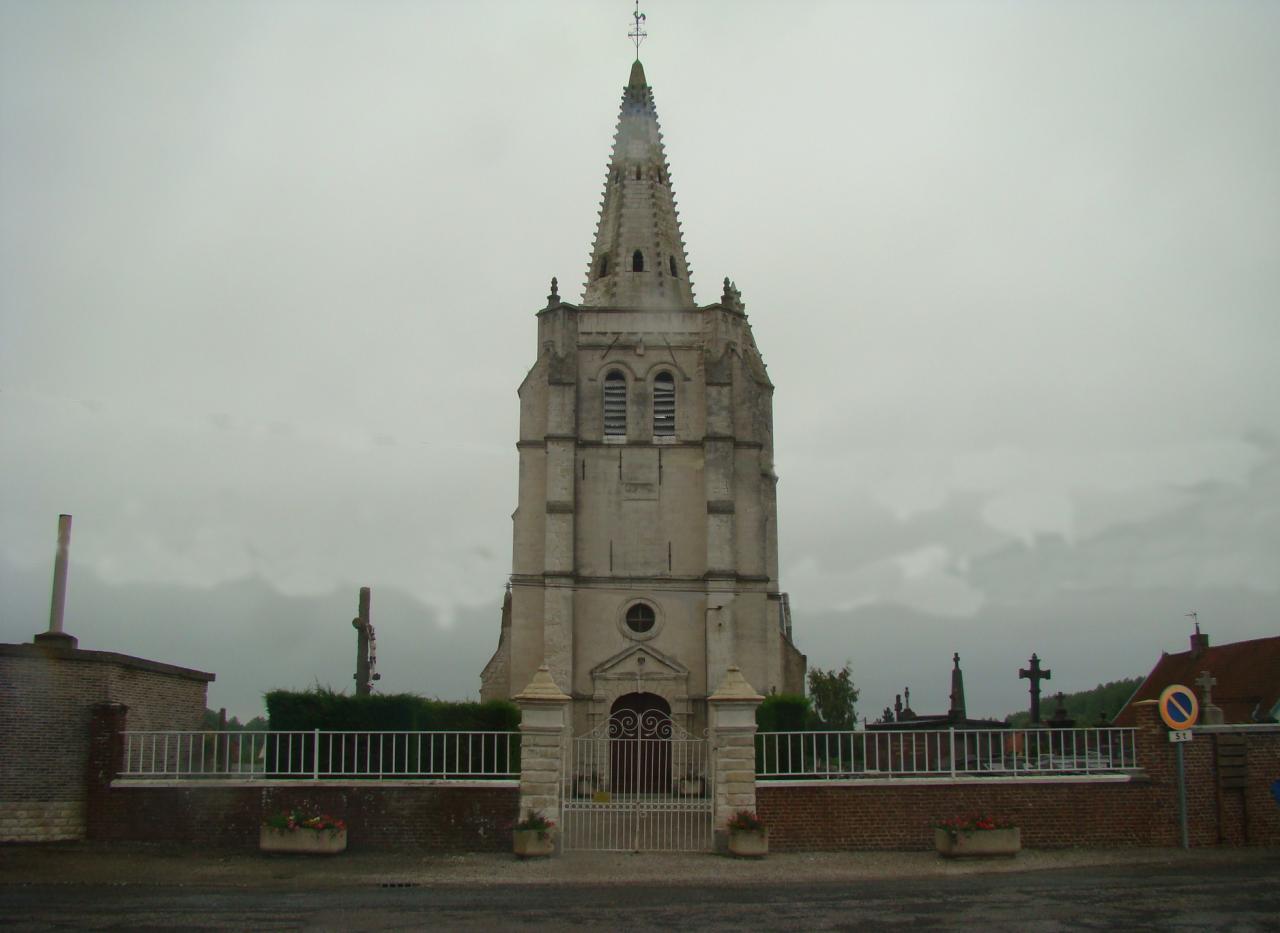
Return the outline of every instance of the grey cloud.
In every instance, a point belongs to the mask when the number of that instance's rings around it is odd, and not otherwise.
[[[1018,644],[1085,664],[1093,617],[1123,634],[1094,680],[1140,671],[1189,607],[1218,618],[1218,640],[1274,627],[1275,486],[1266,438],[1279,436],[1280,116],[1280,8],[1264,4],[782,4],[652,5],[644,61],[656,95],[699,298],[713,301],[724,274],[738,281],[774,383],[783,585],[793,593],[799,643],[815,662],[906,672],[954,635],[964,657]],[[207,621],[245,609],[219,589],[246,578],[303,603],[373,580],[454,623],[446,634],[460,670],[492,649],[501,592],[516,494],[516,387],[535,354],[535,316],[553,274],[571,301],[580,287],[628,53],[625,17],[605,3],[63,3],[0,5],[0,521],[0,557],[21,574],[46,572],[58,512],[77,515],[73,552],[88,600],[133,587],[174,586],[209,601]],[[4,591],[5,637],[28,638],[46,592],[22,608]],[[306,683],[330,662],[306,656],[288,673]]]

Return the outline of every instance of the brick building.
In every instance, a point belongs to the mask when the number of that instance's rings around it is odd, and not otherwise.
[[[80,649],[67,637],[62,644],[0,644],[0,743],[5,751],[0,757],[0,842],[76,839],[86,835],[86,787],[91,719],[94,707],[105,702],[126,706],[130,729],[199,729],[206,706],[207,688],[213,674],[115,653]]]
[[[1198,623],[1187,651],[1162,654],[1149,674],[1114,720],[1114,725],[1133,726],[1135,704],[1147,700],[1157,700],[1164,689],[1172,684],[1183,684],[1202,694],[1197,682],[1207,671],[1212,679],[1211,700],[1221,711],[1221,721],[1227,723],[1263,723],[1280,721],[1280,635],[1210,647],[1208,634],[1201,632]]]

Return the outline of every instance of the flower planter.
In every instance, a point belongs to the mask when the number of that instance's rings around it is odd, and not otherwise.
[[[752,858],[762,858],[768,854],[768,829],[755,830],[730,830],[728,838],[728,852],[735,857]]]
[[[680,796],[687,797],[701,797],[705,796],[705,781],[701,778],[682,778],[677,783],[677,792]]]
[[[303,828],[281,829],[262,825],[260,829],[260,851],[270,853],[335,855],[344,851],[347,846],[347,829],[333,830],[315,830]]]
[[[551,832],[544,830],[531,830],[513,830],[513,851],[519,858],[544,857],[553,855],[555,848],[554,838]]]
[[[947,858],[966,857],[1014,857],[1021,848],[1020,831],[1017,827],[989,830],[963,830],[951,831],[935,827],[935,846],[940,855]]]

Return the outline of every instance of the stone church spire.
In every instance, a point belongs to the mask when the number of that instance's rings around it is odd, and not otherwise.
[[[652,93],[640,61],[635,60],[623,96],[582,303],[590,307],[665,310],[694,309],[695,302],[667,164]]]

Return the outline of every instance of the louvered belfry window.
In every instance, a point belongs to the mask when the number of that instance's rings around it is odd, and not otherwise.
[[[609,436],[626,436],[626,419],[627,391],[625,378],[622,372],[613,369],[605,377],[603,393],[603,407],[604,435]]]
[[[675,432],[675,383],[672,374],[668,372],[662,372],[657,375],[654,382],[653,401],[653,432],[655,436],[673,436]]]

